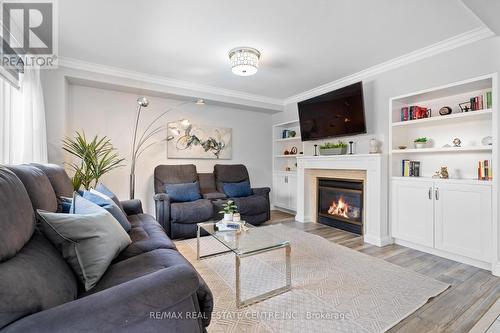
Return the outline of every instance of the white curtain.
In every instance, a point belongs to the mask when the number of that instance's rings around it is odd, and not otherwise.
[[[21,81],[21,88],[17,89],[13,87],[5,80],[0,77],[0,127],[1,131],[0,136],[0,163],[5,164],[17,164],[33,162],[43,163],[47,163],[47,144],[44,102],[39,69],[31,67],[25,67],[25,71]]]

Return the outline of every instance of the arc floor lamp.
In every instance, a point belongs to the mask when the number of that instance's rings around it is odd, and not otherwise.
[[[166,110],[151,121],[145,128],[139,136],[138,134],[138,130],[140,122],[141,111],[149,106],[149,100],[145,97],[140,97],[137,99],[138,107],[135,122],[133,137],[130,176],[130,199],[135,199],[135,170],[137,161],[144,151],[156,144],[167,140],[167,135],[165,135],[165,139],[161,140],[151,140],[158,134],[168,129],[166,124],[154,127],[156,123],[168,113],[184,105],[193,103],[191,101],[180,103]],[[201,105],[205,105],[204,100],[198,99],[194,104]]]

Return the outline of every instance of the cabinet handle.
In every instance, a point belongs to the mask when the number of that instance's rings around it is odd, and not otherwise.
[[[436,188],[435,191],[435,199],[438,200],[439,200],[439,188]]]
[[[428,194],[429,201],[430,200],[432,200],[432,187],[429,187]]]
[[[285,176],[285,183],[288,183],[288,176]]]

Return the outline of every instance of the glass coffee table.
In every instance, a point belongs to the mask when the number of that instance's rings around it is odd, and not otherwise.
[[[209,221],[211,222],[197,223],[197,258],[198,260],[226,253],[234,252],[235,256],[236,282],[236,306],[239,308],[247,306],[288,291],[291,289],[291,262],[290,255],[291,251],[290,242],[266,230],[266,227],[257,227],[247,224],[239,231],[219,231],[216,224],[220,221]],[[251,256],[270,251],[275,250],[285,248],[285,257],[286,265],[285,276],[286,282],[284,286],[245,300],[241,300],[241,287],[240,274],[241,258]],[[225,246],[228,250],[206,255],[200,255],[200,235],[202,230],[206,232]]]

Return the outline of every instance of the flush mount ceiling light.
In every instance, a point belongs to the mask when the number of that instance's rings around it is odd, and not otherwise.
[[[260,55],[259,51],[253,48],[247,47],[239,47],[233,49],[229,51],[229,58],[231,62],[232,70],[233,73],[240,76],[249,76],[254,74],[257,72]]]

